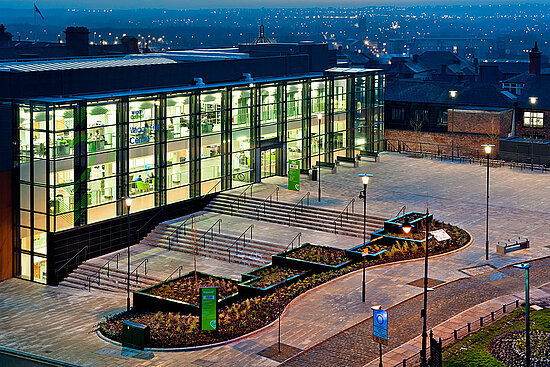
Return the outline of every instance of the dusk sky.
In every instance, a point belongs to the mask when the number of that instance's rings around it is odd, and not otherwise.
[[[31,0],[0,0],[0,8],[19,8],[32,7],[35,2],[40,9],[69,7],[78,8],[112,8],[116,9],[149,8],[185,9],[194,8],[226,8],[245,7],[258,8],[263,6],[268,7],[328,7],[326,6],[339,7],[348,6],[359,7],[371,5],[393,5],[444,4],[496,4],[491,0],[461,1],[421,0],[344,0],[336,2],[332,0],[267,0],[263,1],[255,0],[208,0],[200,2],[189,0],[119,0],[115,2],[111,0],[96,0],[92,2],[87,0],[41,0],[37,1]],[[543,3],[546,1],[519,1],[522,3]],[[512,1],[503,1],[499,3],[508,3]]]

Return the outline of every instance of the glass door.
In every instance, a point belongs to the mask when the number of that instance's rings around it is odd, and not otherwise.
[[[276,175],[276,157],[277,149],[269,149],[261,151],[261,178],[271,177]]]

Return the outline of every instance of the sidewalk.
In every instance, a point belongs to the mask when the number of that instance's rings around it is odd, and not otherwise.
[[[437,218],[460,225],[472,234],[475,243],[465,250],[430,260],[429,277],[447,283],[430,293],[428,317],[429,327],[434,327],[478,304],[515,292],[520,295],[523,288],[523,274],[515,270],[495,268],[550,254],[545,239],[549,237],[550,186],[547,175],[518,172],[503,168],[492,169],[490,239],[492,244],[489,262],[484,261],[485,207],[485,173],[483,167],[409,158],[383,154],[380,162],[361,162],[359,169],[338,167],[338,175],[323,175],[323,195],[330,196],[329,205],[342,207],[362,189],[356,173],[367,172],[375,174],[368,192],[368,211],[396,214],[403,204],[410,210],[425,210],[426,192],[429,192],[430,210]],[[130,355],[118,346],[105,342],[89,331],[106,315],[125,309],[125,295],[60,289],[15,279],[0,282],[0,345],[86,366],[126,366],[143,365],[176,366],[277,366],[280,362],[261,356],[257,353],[277,343],[277,324],[222,347],[186,352],[151,352],[146,359]],[[361,270],[315,289],[295,300],[287,309],[281,321],[281,342],[300,349],[302,353],[283,364],[289,366],[363,366],[378,357],[378,348],[372,341],[371,305],[378,304],[387,309],[393,305],[394,313],[390,326],[390,351],[408,342],[411,336],[419,335],[421,330],[420,311],[422,288],[408,284],[423,277],[423,260],[366,269],[367,302],[361,303]],[[531,240],[532,248],[501,255],[494,253],[495,241],[524,234]],[[550,276],[550,258],[533,264],[531,279],[533,288],[547,283]],[[231,269],[227,263],[203,259],[212,272],[238,273],[240,269]],[[152,273],[172,271],[183,261],[183,257],[163,269],[151,265]],[[316,182],[302,182],[304,192],[316,192]],[[270,185],[284,185],[286,177],[274,177],[267,180]],[[480,269],[477,275],[469,277],[472,268]],[[176,253],[167,251],[162,254],[171,259]]]

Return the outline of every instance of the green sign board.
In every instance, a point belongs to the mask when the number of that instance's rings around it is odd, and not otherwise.
[[[205,331],[208,330],[217,330],[217,304],[218,298],[217,287],[205,287],[200,289],[200,305],[201,309],[200,318],[201,330]]]
[[[300,191],[300,161],[298,160],[289,160],[288,179],[288,188],[289,190]]]

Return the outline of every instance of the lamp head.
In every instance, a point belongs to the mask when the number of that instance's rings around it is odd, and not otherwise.
[[[449,93],[450,97],[453,99],[456,97],[458,92],[455,90],[450,90]]]
[[[537,105],[538,99],[538,97],[534,96],[530,96],[532,97],[529,97],[529,102],[533,107],[536,103]]]
[[[411,231],[413,226],[410,223],[408,217],[408,215],[406,215],[403,223],[401,226],[402,229],[405,234],[409,234]]]
[[[318,113],[317,115],[317,119],[320,120],[322,119],[323,114],[322,113]]]
[[[133,198],[131,197],[127,197],[123,200],[125,200],[125,203],[128,209],[131,207],[132,202]]]
[[[375,306],[371,306],[371,308],[373,311],[377,311],[381,309],[381,305],[373,305]]]
[[[358,177],[360,177],[362,182],[364,186],[367,186],[369,182],[369,179],[374,176],[370,174],[359,174]]]
[[[491,155],[492,149],[495,146],[490,144],[486,144],[481,146],[484,148],[485,153],[489,155],[490,153]]]
[[[531,266],[531,264],[520,263],[522,264],[517,264],[513,265],[514,268],[523,269],[529,269]]]

